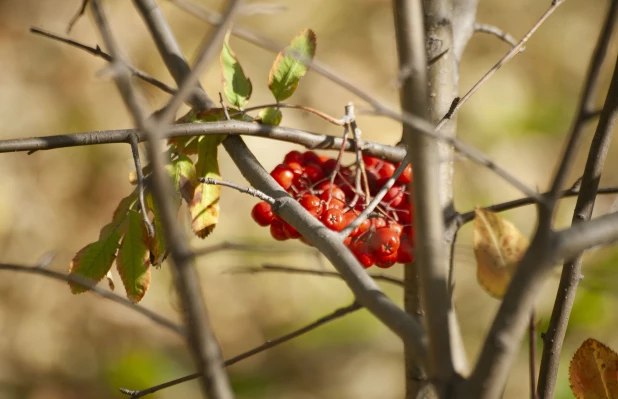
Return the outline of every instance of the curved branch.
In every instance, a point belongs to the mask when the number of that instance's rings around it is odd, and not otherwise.
[[[41,267],[33,266],[35,267],[11,264],[0,264],[0,270],[12,271],[22,273],[38,275],[65,282],[69,282],[84,288],[94,293],[103,298],[111,300],[145,316],[157,324],[185,337],[186,333],[182,327],[165,318],[118,295],[100,288],[90,280],[74,275],[70,275],[58,272]]]

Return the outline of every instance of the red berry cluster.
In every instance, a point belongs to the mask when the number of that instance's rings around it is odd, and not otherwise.
[[[357,174],[361,172],[356,164],[337,169],[337,160],[310,151],[304,152],[292,151],[285,155],[284,161],[273,169],[271,176],[310,213],[320,220],[327,227],[335,231],[341,231],[352,222],[394,173],[397,167],[392,163],[372,156],[362,156],[367,179],[361,178],[361,190],[356,189]],[[413,218],[410,194],[407,190],[407,186],[412,180],[412,168],[408,165],[395,184],[386,194],[372,216],[359,225],[344,242],[365,268],[375,265],[385,269],[396,263],[407,263],[414,260],[414,231],[412,226]],[[277,240],[298,239],[310,245],[296,229],[274,214],[270,205],[266,202],[260,202],[252,209],[252,218],[261,226],[269,226],[272,237]],[[334,180],[330,179],[335,172]]]

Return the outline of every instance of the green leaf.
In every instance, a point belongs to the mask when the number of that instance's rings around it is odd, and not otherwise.
[[[69,265],[69,275],[78,276],[93,280],[93,283],[97,283],[104,278],[110,269],[115,258],[118,247],[118,243],[121,239],[122,233],[119,228],[114,228],[110,224],[104,227],[104,229],[109,229],[109,233],[105,235],[97,241],[86,246],[77,253]],[[79,294],[87,291],[87,289],[79,285],[69,282],[70,289],[73,294]]]
[[[217,185],[208,185],[203,183],[197,182],[192,201],[189,206],[192,219],[192,227],[195,234],[200,238],[204,238],[212,232],[218,222],[219,210],[219,202],[221,187]],[[221,178],[219,170],[217,155],[217,147],[225,137],[225,135],[201,136],[198,146],[198,159],[196,165],[196,172],[197,178],[206,177],[217,179]]]
[[[89,244],[80,250],[72,260],[69,266],[69,274],[83,277],[92,280],[96,283],[103,279],[110,269],[116,257],[116,252],[118,248],[118,244],[127,226],[126,219],[126,215],[132,205],[136,202],[137,196],[137,190],[134,190],[130,195],[121,200],[113,215],[112,222],[104,226],[100,231],[99,238],[96,242]],[[69,282],[70,289],[73,294],[80,294],[88,290],[79,285]]]
[[[282,118],[282,114],[280,110],[276,108],[269,107],[261,110],[258,117],[261,121],[262,124],[277,126],[281,123]]]
[[[270,70],[268,82],[268,86],[278,103],[290,97],[295,91],[301,78],[303,77],[309,68],[309,64],[315,55],[316,47],[316,35],[311,29],[305,29],[296,37],[292,40],[291,44],[278,54]]]
[[[194,186],[196,179],[196,170],[192,160],[187,156],[181,154],[171,162],[171,165],[167,166],[168,171],[173,180],[176,192],[189,203],[193,196]],[[180,205],[180,201],[178,201],[178,208]]]
[[[128,227],[121,244],[116,262],[117,268],[129,299],[133,302],[139,302],[146,292],[150,284],[151,277],[150,273],[149,250],[147,244],[147,234],[141,214],[131,209],[128,213]]]
[[[229,46],[229,31],[223,43],[223,47],[220,56],[220,60],[222,68],[222,75],[223,91],[229,103],[238,108],[242,108],[247,104],[252,92],[252,85],[250,79],[246,77],[242,68],[235,54]]]

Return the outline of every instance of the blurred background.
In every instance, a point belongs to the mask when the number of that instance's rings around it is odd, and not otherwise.
[[[136,313],[91,294],[72,296],[66,284],[40,277],[1,271],[0,276],[0,397],[42,399],[124,397],[117,388],[140,389],[194,372],[183,340]],[[489,154],[530,186],[546,189],[575,109],[590,56],[606,10],[606,1],[571,0],[563,5],[530,40],[525,51],[504,67],[479,90],[459,113],[459,136]],[[47,253],[56,254],[51,268],[65,273],[75,252],[96,239],[99,229],[109,221],[117,202],[132,190],[127,178],[133,167],[129,145],[116,144],[26,153],[0,154],[0,262],[33,265]],[[130,127],[130,118],[112,81],[98,75],[107,63],[81,51],[27,32],[32,25],[63,35],[81,0],[5,1],[0,2],[0,139],[7,139]],[[211,320],[227,359],[351,303],[353,297],[342,282],[328,278],[274,274],[244,275],[226,273],[240,266],[257,266],[265,262],[311,268],[332,267],[297,242],[277,243],[248,216],[256,200],[224,188],[220,224],[208,240],[191,239],[194,249],[225,241],[272,247],[267,253],[225,252],[197,261]],[[364,309],[229,368],[237,398],[401,398],[404,390],[402,348],[399,340]],[[382,0],[313,0],[267,2],[286,7],[278,13],[243,17],[236,24],[253,29],[284,45],[304,27],[311,27],[318,36],[317,57],[391,106],[398,107],[396,54],[390,1]],[[567,379],[568,361],[584,339],[592,336],[616,350],[618,251],[604,248],[585,257],[585,278],[570,321],[556,398],[571,398]],[[473,363],[499,303],[476,284],[470,225],[459,234],[456,256],[456,304],[469,357]],[[114,31],[133,65],[174,86],[141,19],[129,1],[104,1]],[[456,208],[460,211],[520,197],[519,193],[491,173],[466,160],[457,159],[456,168]],[[549,1],[522,0],[517,2],[480,0],[478,22],[499,26],[519,40],[549,5]],[[289,102],[307,105],[338,116],[347,102],[355,101],[359,109],[367,106],[345,90],[314,73],[308,73]],[[472,38],[461,63],[461,95],[510,49],[507,44],[481,32]],[[233,37],[230,42],[255,88],[250,106],[273,102],[265,82],[275,55]],[[167,1],[158,1],[190,61],[212,28]],[[153,270],[152,285],[140,305],[180,322],[167,263],[159,270]],[[365,138],[389,144],[398,142],[401,126],[382,117],[358,117]],[[245,139],[267,169],[272,169],[294,145],[249,138]],[[341,131],[312,116],[293,110],[283,110],[283,125],[340,136]],[[504,397],[524,398],[528,391],[526,349],[523,345]],[[101,44],[88,14],[75,25],[70,37],[90,45]],[[536,214],[531,206],[503,214],[527,235],[533,231]],[[540,332],[547,325],[558,279],[548,283],[537,309]],[[153,398],[201,398],[198,383],[191,382],[159,392]],[[601,187],[618,186],[618,147],[612,146]],[[611,44],[598,94],[599,108],[606,93],[618,47],[616,39]],[[169,96],[138,81],[151,111],[164,105]],[[220,66],[215,62],[201,80],[212,97],[220,90]],[[223,150],[220,156],[223,178],[247,184]],[[591,122],[570,181],[581,176],[594,126]],[[574,201],[563,200],[557,221],[560,226],[569,225]],[[595,214],[607,213],[616,197],[599,197]],[[402,289],[384,284],[386,293],[400,304]],[[193,0],[196,4],[218,11],[223,3],[212,0]],[[189,232],[188,216],[183,209],[179,218]],[[401,277],[401,266],[394,266],[387,273]],[[115,292],[124,295],[119,278]]]

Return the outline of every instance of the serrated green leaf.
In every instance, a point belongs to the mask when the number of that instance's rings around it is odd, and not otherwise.
[[[78,252],[72,260],[69,266],[69,274],[83,277],[97,283],[104,278],[110,269],[115,258],[119,242],[127,226],[126,216],[130,209],[137,200],[137,188],[128,196],[122,199],[114,212],[111,222],[103,227],[100,231],[98,241],[87,245]],[[69,281],[71,292],[75,294],[86,292],[88,290]]]
[[[252,84],[249,78],[247,78],[235,54],[229,45],[229,32],[224,41],[222,50],[220,56],[220,60],[222,68],[222,74],[223,92],[230,104],[238,108],[242,108],[247,104],[252,92]]]
[[[278,103],[288,98],[295,92],[300,80],[305,74],[309,68],[309,64],[315,55],[316,47],[316,35],[311,29],[305,29],[296,37],[292,40],[291,44],[278,54],[270,70],[268,82],[268,86]]]
[[[195,234],[200,238],[204,238],[210,234],[215,227],[218,221],[219,211],[219,202],[221,187],[216,185],[208,185],[203,183],[197,182],[194,192],[192,201],[189,207],[192,219],[192,227]],[[206,177],[217,179],[221,178],[219,170],[217,155],[217,148],[226,135],[218,135],[216,136],[206,136],[200,137],[200,141],[198,145],[198,159],[196,165],[196,172],[197,178]]]
[[[259,114],[259,118],[262,124],[277,126],[281,124],[282,118],[282,114],[280,110],[276,108],[269,107],[261,110]]]
[[[146,292],[150,284],[150,273],[149,250],[146,242],[148,235],[141,214],[135,211],[129,210],[127,217],[128,221],[128,225],[127,230],[122,240],[116,262],[118,271],[126,291],[128,298],[133,302],[139,302]]]
[[[93,283],[97,283],[106,276],[114,261],[118,247],[118,243],[121,239],[122,233],[117,225],[116,228],[110,227],[111,223],[102,229],[108,229],[108,233],[102,237],[97,241],[86,246],[77,253],[69,265],[69,274],[73,276],[80,276],[93,281]],[[70,289],[73,294],[79,294],[87,291],[87,289],[79,285],[69,282]]]

